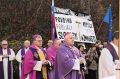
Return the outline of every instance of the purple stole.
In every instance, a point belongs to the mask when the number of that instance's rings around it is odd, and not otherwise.
[[[12,79],[12,74],[13,76],[12,71],[12,63],[13,62],[9,61],[9,57],[8,59],[8,79]],[[0,79],[4,79],[4,72],[3,61],[0,61]],[[9,56],[11,53],[10,48],[7,48],[7,52]],[[1,47],[0,50],[0,55],[3,55],[3,52]]]
[[[23,47],[21,50],[21,54],[22,58],[21,58],[23,61],[25,53],[25,49]]]
[[[119,55],[118,57],[117,53],[114,48],[111,44],[107,44],[105,48],[107,48],[110,52],[113,58],[113,61],[118,60],[119,60]]]

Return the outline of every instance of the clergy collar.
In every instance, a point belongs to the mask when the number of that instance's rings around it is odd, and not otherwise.
[[[38,49],[35,47],[38,47],[33,44],[29,47],[36,49]]]
[[[37,45],[32,44],[30,47],[36,50],[39,50],[43,48],[41,47],[42,48],[35,46]]]
[[[29,47],[27,48],[24,47],[24,49],[27,49],[25,50],[29,49]]]
[[[70,48],[75,47],[73,46],[75,45],[71,46],[64,42],[63,45],[65,45],[65,46]]]
[[[64,43],[62,44],[67,47],[71,50],[74,50],[75,47],[73,46],[69,46],[68,44]]]
[[[53,45],[49,46],[54,49],[58,49]]]
[[[2,48],[3,50],[7,50],[7,48]]]

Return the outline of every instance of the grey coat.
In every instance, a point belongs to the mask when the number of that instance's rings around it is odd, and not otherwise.
[[[90,49],[87,54],[87,60],[91,61],[91,63],[88,68],[89,69],[93,70],[97,70],[98,66],[97,68],[98,64],[98,56],[97,51],[92,51],[94,50]]]

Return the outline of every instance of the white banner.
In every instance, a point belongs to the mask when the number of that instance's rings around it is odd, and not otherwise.
[[[96,38],[93,25],[92,21],[87,21],[89,20],[85,19],[75,16],[60,14],[55,14],[55,23],[57,35],[58,38],[62,40],[64,39],[64,36],[66,32],[72,32],[73,33],[75,37],[75,41],[79,42],[94,43],[96,42]]]
[[[96,41],[96,37],[93,25],[92,21],[89,21],[85,19],[83,19],[79,17],[80,18],[76,17],[75,20],[76,24],[75,22],[76,26],[78,26],[79,28],[78,33],[79,31],[79,41],[82,42],[91,43],[95,43]]]

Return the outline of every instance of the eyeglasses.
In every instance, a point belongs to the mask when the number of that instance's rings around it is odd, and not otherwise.
[[[43,42],[43,40],[36,40],[39,42]]]

